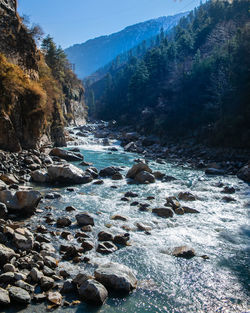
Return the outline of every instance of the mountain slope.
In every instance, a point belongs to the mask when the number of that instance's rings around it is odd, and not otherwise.
[[[148,40],[158,34],[162,27],[166,33],[177,24],[181,17],[185,16],[188,13],[182,13],[172,16],[162,17],[133,25],[128,27],[121,31],[107,36],[103,36],[93,39],[81,44],[77,44],[66,49],[65,52],[70,62],[76,65],[76,73],[80,78],[84,78],[111,61],[118,55],[130,50],[132,48],[145,40]]]
[[[221,0],[210,0],[182,19],[171,35],[163,39],[158,46],[149,49],[143,58],[132,58],[124,65],[115,71],[111,71],[102,79],[91,85],[87,93],[91,95],[89,100],[90,112],[96,117],[107,120],[116,119],[121,125],[131,125],[142,133],[156,134],[167,140],[171,137],[176,139],[187,136],[193,136],[209,143],[222,146],[249,147],[250,125],[249,79],[250,65],[249,59],[250,43],[250,5],[249,0],[235,0],[230,2]]]

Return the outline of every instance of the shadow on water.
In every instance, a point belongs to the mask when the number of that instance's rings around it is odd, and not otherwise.
[[[239,282],[247,293],[250,293],[250,230],[249,226],[250,216],[250,201],[245,207],[248,213],[247,218],[246,224],[241,226],[236,234],[230,234],[230,237],[238,238],[234,251],[232,251],[231,256],[222,260],[219,264],[219,266],[229,269],[232,273],[237,278]]]

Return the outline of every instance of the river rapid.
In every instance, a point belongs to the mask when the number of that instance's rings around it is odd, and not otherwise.
[[[174,176],[176,180],[169,182],[156,181],[154,184],[142,185],[127,184],[126,179],[114,181],[105,177],[103,185],[90,184],[76,186],[75,192],[69,192],[63,187],[35,187],[45,193],[57,190],[62,196],[59,200],[46,200],[38,208],[43,209],[46,205],[53,206],[53,217],[68,216],[73,220],[76,213],[87,211],[93,214],[95,223],[90,237],[96,238],[98,233],[103,230],[117,234],[129,230],[131,244],[105,257],[93,250],[86,253],[90,260],[89,264],[81,263],[77,265],[64,261],[58,265],[73,275],[80,271],[93,274],[96,264],[101,264],[109,260],[127,265],[134,270],[139,281],[138,288],[127,297],[112,295],[102,307],[98,308],[83,304],[66,308],[60,307],[54,312],[78,312],[85,313],[98,312],[113,313],[124,312],[128,313],[161,312],[249,312],[249,258],[250,236],[249,224],[250,186],[234,176],[206,176],[204,172],[169,163],[159,164],[149,159],[149,166],[154,170],[158,170],[170,176]],[[141,155],[125,152],[117,140],[111,140],[111,145],[116,147],[118,151],[110,151],[110,147],[103,146],[100,139],[90,135],[85,138],[78,138],[67,148],[78,147],[83,155],[86,162],[90,162],[99,170],[109,166],[117,166],[123,169],[121,173],[125,176],[134,163],[134,159],[141,158]],[[169,219],[164,219],[155,215],[150,211],[142,212],[135,206],[129,205],[135,200],[141,203],[148,203],[150,208],[163,207],[167,196],[177,196],[180,191],[189,191],[197,197],[196,201],[188,202],[182,201],[180,203],[201,212],[196,214],[175,215]],[[195,249],[197,255],[189,260],[173,257],[171,253],[173,247],[187,245]],[[31,305],[23,310],[13,308],[7,312],[46,312],[46,305]],[[235,187],[236,192],[232,196],[236,201],[226,202],[222,199],[225,195],[221,192],[225,186]],[[44,212],[36,215],[29,220],[30,225],[44,224],[51,230],[57,229],[44,223]],[[127,190],[138,193],[139,197],[126,202],[121,200]],[[138,230],[136,225],[139,221],[147,225],[152,229],[148,233]],[[110,220],[115,213],[126,217],[128,221]],[[53,243],[58,249],[61,243],[68,244],[70,242],[53,238]],[[76,207],[78,211],[69,213],[64,210],[69,205]],[[147,200],[147,196],[153,196],[155,200]],[[210,259],[203,259],[201,255],[207,255]],[[75,225],[68,228],[75,232]],[[78,243],[72,238],[72,245]]]

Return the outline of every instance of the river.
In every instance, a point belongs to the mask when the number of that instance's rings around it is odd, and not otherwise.
[[[89,313],[94,312],[117,313],[124,312],[128,313],[185,312],[249,312],[249,257],[250,235],[249,225],[250,191],[249,185],[234,176],[208,176],[201,171],[178,166],[172,163],[160,164],[149,160],[150,167],[177,178],[177,180],[169,182],[158,181],[154,184],[146,185],[133,185],[127,184],[126,180],[116,181],[105,179],[103,185],[90,184],[78,186],[74,192],[68,192],[65,187],[52,188],[61,193],[62,199],[48,200],[39,206],[52,205],[54,217],[67,214],[63,209],[70,204],[78,209],[77,213],[87,211],[93,214],[95,219],[95,226],[90,236],[96,238],[99,231],[104,230],[114,233],[123,231],[122,226],[130,230],[130,245],[121,249],[114,253],[104,257],[92,250],[86,254],[91,260],[91,264],[87,265],[83,263],[74,266],[68,262],[63,262],[59,265],[74,274],[81,271],[93,274],[95,264],[100,264],[109,260],[124,264],[134,270],[139,281],[139,287],[128,296],[120,298],[115,295],[111,295],[106,303],[100,308],[93,307],[83,303],[79,306],[61,307],[54,312],[74,312]],[[116,166],[123,167],[123,175],[133,165],[134,159],[142,156],[126,152],[119,146],[119,142],[112,140],[112,144],[119,150],[110,152],[94,135],[90,135],[86,138],[81,138],[82,143],[79,147],[84,157],[85,161],[90,162],[99,170],[108,166]],[[142,212],[135,206],[129,205],[133,201],[150,204],[150,208],[164,205],[166,197],[178,195],[179,191],[190,191],[197,197],[197,201],[181,203],[198,210],[199,214],[174,215],[172,219],[163,219],[150,212]],[[189,260],[173,257],[170,252],[173,247],[187,245],[195,249],[197,256]],[[223,190],[222,184],[226,186],[233,186],[237,192],[231,196],[236,200],[228,203],[221,199],[226,195],[220,192]],[[46,312],[46,305],[32,305],[18,312]],[[132,191],[138,193],[139,197],[128,202],[120,201],[126,191]],[[31,218],[30,225],[44,224],[44,212]],[[149,234],[138,230],[136,226],[137,222],[142,222],[152,228]],[[109,219],[114,213],[127,217],[127,221],[116,221]],[[58,248],[61,243],[69,244],[61,239],[53,242]],[[43,192],[52,191],[49,187],[36,187]],[[154,200],[147,200],[147,196],[154,196]],[[203,259],[201,255],[207,255],[210,259]],[[74,212],[69,214],[73,221]],[[57,229],[53,226],[49,226],[52,231]],[[17,312],[14,308],[7,312]],[[75,225],[70,228],[75,232]],[[77,243],[73,240],[71,244]]]

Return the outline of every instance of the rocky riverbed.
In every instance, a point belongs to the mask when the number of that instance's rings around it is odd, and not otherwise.
[[[192,147],[177,145],[162,147],[155,137],[141,137],[136,133],[113,127],[105,123],[99,123],[68,130],[68,148],[63,150],[58,148],[27,151],[17,154],[0,152],[0,269],[0,296],[1,312],[23,311],[28,312],[45,311],[49,308],[64,312],[69,311],[94,312],[102,305],[101,312],[211,312],[216,310],[242,312],[247,312],[247,264],[249,241],[247,226],[248,211],[250,206],[249,173],[248,155],[246,151],[232,151],[225,156],[225,152],[196,146]]]

